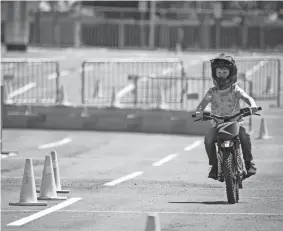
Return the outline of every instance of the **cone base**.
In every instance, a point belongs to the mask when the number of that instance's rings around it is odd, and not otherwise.
[[[47,206],[47,203],[45,202],[10,202],[9,205],[14,206]]]
[[[158,216],[154,215],[148,215],[146,224],[145,231],[161,231],[160,223],[159,218]]]
[[[56,190],[57,193],[70,193],[70,190],[64,190],[60,189],[62,190]],[[37,189],[36,192],[39,193],[40,193],[40,189]]]
[[[271,136],[265,136],[261,137],[258,137],[257,140],[268,140],[272,138]]]
[[[57,196],[53,197],[39,197],[36,199],[41,200],[65,200],[68,198],[66,197],[60,197]]]
[[[1,154],[4,155],[10,155],[8,154],[13,153],[17,155],[18,155],[18,152],[16,151],[2,151]]]
[[[57,193],[70,193],[70,190],[64,190],[60,189],[62,190],[56,190]]]

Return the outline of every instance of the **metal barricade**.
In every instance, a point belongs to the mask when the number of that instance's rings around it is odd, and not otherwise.
[[[275,58],[260,58],[247,57],[243,58],[237,58],[236,61],[238,69],[238,76],[241,76],[252,84],[252,92],[250,92],[255,99],[260,100],[273,100],[277,101],[277,105],[280,105],[280,60]],[[207,61],[203,63],[203,78],[211,75],[210,63]],[[242,87],[245,88],[246,86]]]
[[[59,77],[60,73],[59,68],[59,62],[53,60],[47,59],[25,59],[3,58],[1,61],[1,78],[3,78],[5,93],[5,103],[28,104],[53,104],[58,103],[60,91],[59,90],[59,86],[60,82]]]
[[[148,107],[155,102],[155,98],[158,91],[157,85],[154,85],[152,79],[159,84],[158,85],[168,90],[173,89],[177,89],[176,85],[183,76],[184,74],[184,70],[182,62],[178,59],[164,59],[160,58],[156,59],[144,58],[134,58],[114,59],[94,59],[86,61],[82,64],[82,104],[90,104],[98,106],[109,106],[113,100],[113,95],[120,103],[128,105],[126,107],[137,107],[141,106]],[[169,81],[163,79],[165,78],[171,79]]]
[[[171,82],[174,81],[176,82],[173,88],[168,89],[164,88],[162,94],[163,92],[163,97],[164,103],[168,109],[175,110],[195,110],[200,102],[204,97],[205,93],[213,86],[211,78],[207,78],[203,79],[200,77],[189,77],[183,76],[185,77],[175,79],[169,78],[162,78],[162,81],[167,82],[167,85],[172,85]],[[159,85],[156,79],[151,79],[151,87],[157,89]],[[208,104],[207,109],[209,110],[210,106]]]

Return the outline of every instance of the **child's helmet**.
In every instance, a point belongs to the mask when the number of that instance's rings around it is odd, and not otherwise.
[[[223,53],[222,53],[214,59],[210,60],[211,64],[211,69],[213,81],[214,85],[220,90],[221,90],[225,89],[229,87],[233,84],[237,82],[237,67],[235,61],[232,57],[227,55]],[[217,78],[216,73],[216,68],[218,68],[219,67],[225,67],[229,69],[229,74],[226,79],[221,78]]]

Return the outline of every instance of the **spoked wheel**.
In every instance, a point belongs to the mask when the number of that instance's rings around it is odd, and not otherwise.
[[[239,182],[236,178],[235,171],[234,172],[233,156],[231,152],[224,154],[224,164],[223,168],[226,186],[226,188],[228,203],[233,204],[237,203],[239,199]]]

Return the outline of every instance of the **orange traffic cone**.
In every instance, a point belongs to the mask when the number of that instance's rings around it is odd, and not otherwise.
[[[268,134],[267,126],[266,126],[264,118],[262,118],[261,121],[259,135],[258,139],[264,140],[271,139],[271,138]]]
[[[51,157],[52,161],[53,169],[55,180],[56,189],[57,193],[69,193],[69,190],[62,190],[60,178],[59,168],[57,156],[57,152],[55,151],[51,151]]]
[[[161,86],[158,87],[158,92],[156,98],[156,102],[158,110],[159,109],[167,109],[168,107],[165,102],[165,95],[164,88]]]
[[[147,218],[147,221],[145,231],[161,231],[160,223],[158,214],[149,214]]]
[[[41,185],[40,190],[40,194],[38,198],[40,200],[65,200],[68,198],[64,197],[59,197],[57,196],[55,180],[54,176],[53,167],[50,154],[45,157],[45,160],[43,172]]]
[[[48,204],[45,202],[38,202],[37,199],[36,191],[34,174],[33,167],[32,159],[26,159],[24,173],[21,188],[20,197],[19,202],[13,203],[15,202],[10,202],[9,205],[18,206],[45,206]]]

